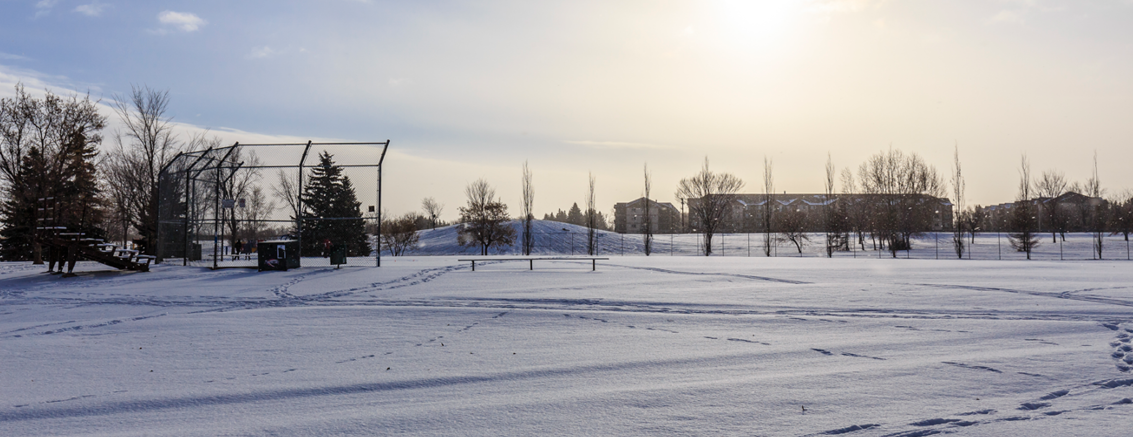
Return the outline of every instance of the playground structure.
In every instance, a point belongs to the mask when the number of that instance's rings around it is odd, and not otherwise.
[[[76,262],[83,259],[98,262],[121,270],[148,271],[150,264],[156,257],[148,255],[141,255],[139,251],[118,246],[96,238],[87,238],[84,232],[69,232],[66,226],[57,226],[58,211],[54,197],[38,198],[35,238],[45,252],[48,264],[48,273],[57,274],[62,273],[64,278],[74,276],[73,270]]]
[[[381,142],[351,142],[247,144],[236,144],[182,153],[173,158],[160,172],[157,205],[158,226],[155,253],[157,263],[172,261],[182,264],[213,268],[258,268],[257,243],[269,240],[296,240],[304,265],[331,265],[332,260],[355,265],[367,264],[360,259],[368,256],[379,267],[381,262],[377,245],[381,231],[381,167],[389,144],[388,140]],[[304,181],[312,165],[308,158],[324,152],[333,155],[334,165],[351,181],[363,217],[312,217],[305,206]],[[366,232],[350,235],[351,239],[368,241],[369,248],[354,251],[351,262],[330,257],[330,249],[323,250],[321,241],[304,241],[303,227],[334,227],[336,223],[353,223]],[[327,241],[329,245],[344,244],[336,241]],[[305,246],[312,253],[302,253]]]

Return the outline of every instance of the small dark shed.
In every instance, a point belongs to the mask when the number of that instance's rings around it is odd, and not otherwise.
[[[259,271],[272,270],[286,270],[300,267],[299,250],[299,242],[295,240],[272,240],[268,241],[259,242],[257,246],[258,262]]]

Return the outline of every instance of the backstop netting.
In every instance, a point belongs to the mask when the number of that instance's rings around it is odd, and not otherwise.
[[[255,267],[258,263],[258,242],[287,240],[297,242],[302,266],[331,266],[332,254],[347,256],[345,266],[380,266],[377,244],[380,229],[381,193],[380,188],[381,166],[389,142],[384,142],[354,143],[237,144],[179,154],[163,169],[159,177],[157,254],[159,262],[176,262],[186,265],[213,267]]]

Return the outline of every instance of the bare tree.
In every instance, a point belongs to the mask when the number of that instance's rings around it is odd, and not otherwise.
[[[1038,224],[1032,196],[1032,187],[1029,162],[1025,154],[1021,157],[1019,190],[1016,201],[1012,206],[1011,217],[1011,230],[1008,235],[1009,242],[1014,249],[1019,252],[1025,252],[1028,260],[1031,259],[1032,250],[1039,245],[1039,240],[1036,234]]]
[[[461,224],[458,233],[458,243],[462,246],[476,245],[480,247],[482,255],[487,255],[491,247],[509,246],[513,244],[516,236],[515,229],[509,224],[510,220],[507,211],[507,206],[498,200],[495,195],[495,190],[482,178],[466,186],[465,192],[467,199],[467,206],[459,208],[461,217]]]
[[[430,222],[432,230],[436,228],[438,219],[442,213],[445,205],[438,203],[433,197],[429,197],[422,200],[422,208]]]
[[[734,175],[727,173],[713,173],[709,167],[709,161],[706,156],[702,170],[692,177],[683,179],[678,184],[678,196],[689,200],[689,217],[697,220],[704,235],[703,248],[705,257],[712,254],[712,237],[723,223],[736,198],[736,194],[744,185],[743,181]]]
[[[764,234],[764,248],[765,256],[770,257],[772,253],[772,248],[771,244],[773,241],[772,230],[774,209],[772,204],[774,196],[773,173],[772,161],[765,156],[764,163],[764,203],[762,213],[762,222]]]
[[[534,195],[532,175],[526,160],[522,168],[522,194],[523,224],[523,231],[522,248],[524,255],[530,255],[534,247],[533,222],[534,219],[533,204]]]
[[[965,228],[969,236],[969,250],[975,242],[975,238],[978,232],[983,230],[984,223],[989,216],[982,206],[976,204],[975,206],[967,209],[964,216]]]
[[[839,202],[846,218],[847,230],[853,234],[857,240],[856,244],[860,246],[861,250],[865,251],[864,240],[864,233],[867,227],[867,222],[868,217],[865,211],[866,206],[857,195],[856,181],[851,170],[848,167],[841,172],[841,180],[844,202]]]
[[[290,212],[290,218],[297,221],[301,215],[300,193],[298,179],[298,173],[293,175],[281,169],[277,173],[277,183],[272,186],[272,190],[276,197],[282,199],[286,207]],[[294,232],[298,233],[298,229]]]
[[[1093,249],[1098,260],[1103,259],[1104,239],[1111,211],[1108,203],[1102,198],[1105,190],[1101,186],[1098,172],[1097,159],[1097,153],[1095,149],[1093,160],[1093,170],[1091,178],[1088,179],[1086,185],[1086,194],[1091,197],[1090,202],[1090,211],[1088,223],[1089,230],[1092,234],[1093,245]]]
[[[417,221],[421,218],[418,214],[411,212],[395,219],[386,219],[382,226],[383,232],[381,236],[381,249],[387,251],[393,256],[401,256],[405,254],[409,251],[415,249],[419,239],[416,226]]]
[[[825,197],[823,207],[825,239],[826,241],[826,253],[828,258],[832,258],[834,251],[841,250],[846,247],[846,239],[842,228],[843,218],[838,212],[835,204],[836,200],[835,193],[835,177],[836,171],[830,154],[828,151],[828,159],[825,168]]]
[[[1059,234],[1065,239],[1065,235],[1069,222],[1059,203],[1059,198],[1068,191],[1069,184],[1062,173],[1055,170],[1048,170],[1043,172],[1040,178],[1035,184],[1035,192],[1042,202],[1041,208],[1042,216],[1045,220],[1046,224],[1052,235],[1052,243],[1057,243]]]
[[[137,192],[132,210],[132,220],[134,228],[141,234],[146,254],[154,254],[156,249],[158,205],[158,180],[161,169],[181,152],[185,149],[175,138],[171,118],[167,114],[169,101],[168,90],[162,91],[143,86],[131,86],[131,94],[126,97],[116,95],[112,106],[121,119],[126,135],[130,142],[129,153],[141,170],[132,186]]]
[[[644,186],[643,197],[645,205],[644,212],[644,229],[643,236],[644,252],[646,256],[650,255],[652,250],[653,234],[653,226],[652,213],[650,204],[651,188],[651,176],[646,162],[643,169],[644,179]]]
[[[1113,197],[1109,202],[1112,206],[1111,227],[1112,230],[1111,235],[1123,235],[1127,246],[1127,259],[1130,259],[1130,241],[1129,236],[1133,231],[1133,191],[1127,190],[1122,193]]]
[[[809,241],[809,237],[806,231],[809,227],[809,220],[807,214],[795,208],[788,208],[788,209],[776,215],[776,226],[783,239],[795,245],[799,254],[802,255],[802,247]]]
[[[906,155],[892,148],[874,155],[860,167],[859,176],[863,192],[872,196],[871,213],[872,226],[886,244],[893,257],[901,250],[910,250],[912,236],[930,229],[938,213],[939,205],[935,203],[945,192],[943,180],[933,167],[927,164],[916,154]]]
[[[129,154],[125,152],[120,135],[115,135],[115,142],[118,148],[105,155],[102,166],[104,170],[102,175],[107,187],[106,194],[110,204],[111,217],[121,236],[122,247],[128,247],[129,235],[132,217],[131,208],[135,204],[138,193],[134,188],[133,183],[140,177],[138,167]]]
[[[966,213],[964,196],[966,188],[962,173],[961,164],[959,158],[957,145],[954,150],[954,171],[952,177],[952,183],[954,199],[953,202],[953,232],[952,241],[954,250],[960,260],[962,259],[966,248],[966,244],[963,226],[964,221],[962,216]]]
[[[231,170],[231,177],[224,178],[221,187],[221,193],[225,198],[234,200],[236,204],[225,213],[224,221],[228,228],[228,234],[231,245],[235,248],[235,242],[246,237],[240,235],[240,220],[247,220],[247,203],[254,187],[262,180],[260,167],[262,163],[257,154],[253,151],[237,146],[231,155],[230,159],[238,164],[236,169]],[[221,142],[220,138],[204,139],[202,134],[200,142],[212,147],[220,146]]]
[[[242,198],[246,200],[245,206],[239,209],[238,219],[242,222],[243,236],[249,243],[260,240],[263,232],[267,229],[266,222],[277,208],[274,202],[269,200],[264,191],[263,186],[256,185],[246,192]]]
[[[585,221],[588,233],[587,244],[589,255],[596,255],[597,248],[597,235],[596,231],[597,227],[598,212],[596,208],[595,189],[595,178],[592,173],[589,173],[588,195],[586,200],[587,210],[585,216]]]

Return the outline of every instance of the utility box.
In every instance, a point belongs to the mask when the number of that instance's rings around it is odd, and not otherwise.
[[[200,261],[202,258],[202,245],[198,243],[190,243],[189,248],[188,261]]]
[[[281,270],[285,271],[292,268],[296,268],[300,267],[299,251],[299,242],[295,240],[274,240],[272,241],[265,241],[257,243],[258,263],[259,271]]]
[[[347,251],[345,245],[334,245],[330,252],[330,262],[332,265],[339,266],[347,263]]]

